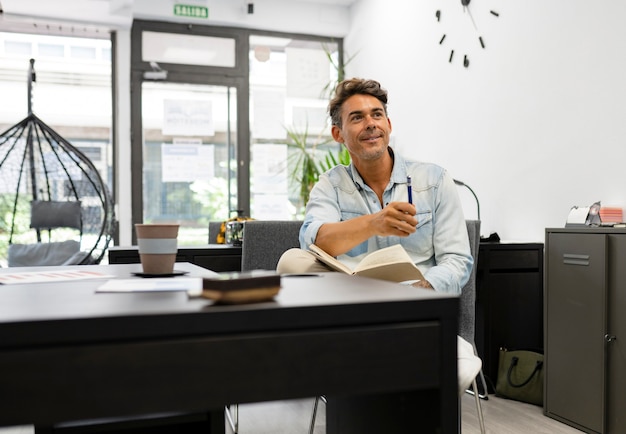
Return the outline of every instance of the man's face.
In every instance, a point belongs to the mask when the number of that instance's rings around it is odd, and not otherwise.
[[[386,152],[389,141],[389,137],[392,130],[391,123],[387,117],[382,103],[374,96],[358,94],[352,96],[345,101],[341,109],[342,126],[332,126],[332,136],[337,142],[345,144],[353,160],[358,163],[359,160],[375,160]]]

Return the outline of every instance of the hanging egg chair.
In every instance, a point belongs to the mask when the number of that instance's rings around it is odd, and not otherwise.
[[[35,80],[34,60],[31,58],[28,74],[28,117],[0,134],[0,214],[0,258],[5,258],[7,266],[24,266],[94,264],[100,263],[112,238],[115,225],[113,204],[107,187],[93,163],[79,150],[62,137],[35,115],[32,110],[32,87]]]

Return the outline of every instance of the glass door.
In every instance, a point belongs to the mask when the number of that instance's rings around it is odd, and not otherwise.
[[[135,20],[132,31],[131,116],[132,120],[131,169],[132,223],[180,223],[179,245],[199,245],[209,243],[208,230],[210,221],[225,221],[238,210],[249,216],[249,124],[247,40],[234,29]],[[133,229],[132,238],[136,243],[136,236]]]
[[[236,159],[235,155],[237,108],[235,87],[226,86],[144,81],[142,85],[142,96],[141,107],[143,134],[143,163],[142,170],[143,192],[143,221],[147,223],[180,223],[179,245],[204,244],[208,243],[208,221],[224,221],[237,206]]]

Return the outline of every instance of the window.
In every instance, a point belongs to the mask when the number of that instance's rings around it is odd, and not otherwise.
[[[33,84],[32,112],[64,138],[85,153],[97,168],[103,180],[112,188],[112,138],[111,45],[110,40],[0,32],[0,93],[4,101],[0,108],[0,132],[16,124],[28,115],[28,73],[31,58],[35,59],[36,80]],[[6,256],[5,251],[7,243],[0,230],[0,266]],[[0,226],[5,227],[7,222],[0,219]],[[99,58],[96,53],[103,53]]]
[[[319,171],[323,171],[319,164],[328,152],[335,152],[339,146],[332,141],[326,109],[330,95],[339,76],[338,60],[340,44],[329,40],[311,40],[294,37],[274,37],[252,34],[250,40],[251,140],[252,155],[251,172],[251,208],[253,218],[276,220],[302,218],[310,187],[305,159],[311,157]]]

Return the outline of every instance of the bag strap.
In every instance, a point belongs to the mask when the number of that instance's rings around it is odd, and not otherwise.
[[[537,359],[535,367],[533,371],[526,380],[519,384],[514,384],[511,378],[512,371],[514,367],[518,364],[519,358],[516,356],[514,356],[511,361],[507,374],[507,381],[510,386],[515,388],[519,388],[524,386],[530,382],[533,377],[542,367],[543,361]]]

